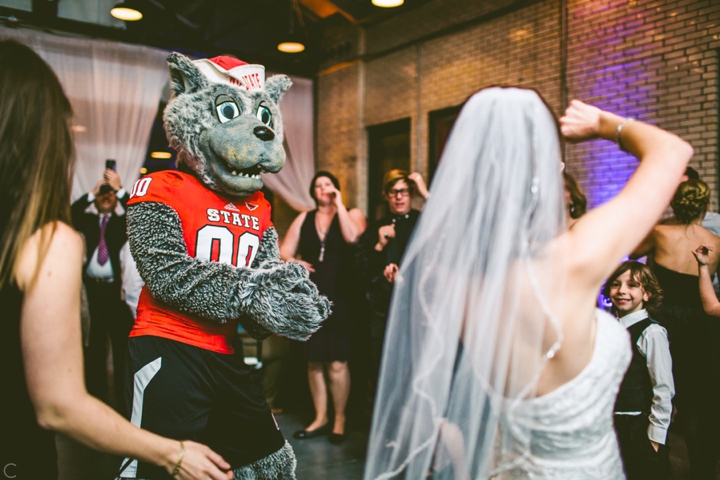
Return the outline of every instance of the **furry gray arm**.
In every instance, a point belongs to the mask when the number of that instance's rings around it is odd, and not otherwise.
[[[276,231],[272,227],[265,231],[253,268],[238,268],[222,263],[200,261],[189,256],[183,237],[180,219],[175,211],[167,205],[149,202],[129,206],[127,215],[130,249],[143,279],[154,298],[180,311],[217,323],[225,323],[230,319],[237,319],[253,338],[262,339],[273,333],[292,339],[304,340],[317,330],[330,312],[330,305],[326,297],[319,294],[306,269],[297,263],[284,263],[279,260]]]

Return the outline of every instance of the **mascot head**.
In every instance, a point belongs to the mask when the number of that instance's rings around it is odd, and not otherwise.
[[[164,112],[164,125],[170,145],[178,152],[178,167],[191,171],[208,188],[228,196],[248,196],[262,188],[261,172],[277,173],[285,164],[285,152],[283,146],[283,129],[278,103],[281,96],[292,84],[286,75],[277,75],[265,80],[264,66],[250,65],[232,57],[218,57],[193,61],[181,54],[171,53],[168,58],[173,95]]]

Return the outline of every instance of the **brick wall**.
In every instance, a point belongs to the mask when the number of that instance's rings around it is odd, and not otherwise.
[[[344,56],[331,58],[324,65],[318,81],[318,166],[336,172],[345,188],[346,203],[363,208],[366,204],[367,155],[365,127],[407,117],[411,118],[411,161],[422,173],[426,173],[428,154],[428,112],[461,103],[480,87],[496,84],[529,86],[541,92],[557,115],[562,112],[561,67],[560,0],[529,1],[497,0],[436,0],[379,24],[364,28],[337,28],[326,39],[327,49],[342,43]],[[579,98],[624,115],[635,116],[679,134],[693,143],[696,153],[692,163],[718,192],[718,50],[720,46],[720,1],[639,0],[568,0],[567,84],[570,98]],[[607,141],[567,147],[569,169],[587,191],[591,207],[602,203],[619,191],[637,164]]]
[[[509,0],[448,0],[429,3],[408,13],[367,29],[358,41],[358,61],[334,66],[326,64],[318,83],[318,167],[335,171],[349,186],[349,195],[355,198],[353,205],[365,209],[367,180],[366,127],[409,117],[411,121],[411,164],[424,175],[427,171],[428,149],[428,112],[460,103],[481,87],[494,84],[519,85],[537,88],[555,108],[559,109],[559,7],[555,0],[544,2],[531,2],[525,7],[513,7]],[[326,43],[343,42],[348,38],[334,33]]]
[[[640,0],[570,0],[569,4],[568,85],[571,98],[579,98],[622,115],[635,117],[650,122],[679,135],[692,143],[696,153],[691,164],[713,188],[713,207],[717,210],[718,172],[718,55],[720,27],[720,1]],[[568,147],[568,165],[588,194],[591,206],[604,203],[621,189],[636,167],[637,161],[607,141]]]
[[[336,175],[340,183],[344,202],[349,207],[357,206],[357,184],[358,146],[362,140],[360,102],[361,74],[363,66],[359,61],[334,72],[320,75],[317,82],[317,134],[318,170],[327,170]]]

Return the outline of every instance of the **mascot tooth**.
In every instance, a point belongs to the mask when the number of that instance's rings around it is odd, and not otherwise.
[[[128,205],[128,235],[132,253],[145,282],[129,344],[130,373],[125,391],[132,406],[132,423],[170,438],[197,440],[208,445],[232,465],[236,479],[295,479],[295,456],[279,430],[252,371],[243,364],[242,352],[233,348],[238,323],[258,340],[274,333],[291,339],[306,340],[330,313],[330,305],[309,279],[307,270],[299,264],[280,261],[276,232],[270,220],[270,205],[260,191],[263,185],[261,173],[276,173],[284,166],[283,127],[277,101],[292,84],[288,76],[278,75],[265,80],[264,67],[225,57],[193,61],[175,52],[168,57],[173,93],[163,117],[169,143],[178,153],[178,171],[162,171],[141,178],[134,187]],[[158,467],[127,458],[119,478],[168,478],[167,473]]]

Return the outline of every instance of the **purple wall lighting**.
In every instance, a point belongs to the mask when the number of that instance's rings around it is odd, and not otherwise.
[[[645,72],[644,61],[634,60],[596,68],[597,64],[591,65],[577,81],[576,95],[591,104],[610,112],[651,122],[656,113],[651,106],[656,105],[655,86],[644,84],[641,80]],[[588,198],[588,207],[593,208],[603,204],[618,194],[637,167],[638,163],[634,157],[622,151],[613,143],[605,141],[597,141],[579,145],[572,156],[584,172],[583,187]],[[618,62],[617,58],[603,58],[603,62],[607,61]],[[586,92],[583,96],[578,92]]]

